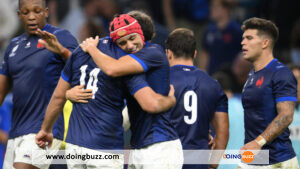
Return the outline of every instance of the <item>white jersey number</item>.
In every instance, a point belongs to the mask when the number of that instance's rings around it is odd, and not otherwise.
[[[185,115],[184,117],[184,121],[188,124],[190,124],[190,125],[196,122],[197,118],[197,95],[194,91],[190,90],[191,91],[187,91],[184,95],[184,107],[187,112],[191,112],[190,119],[189,116]]]
[[[99,68],[95,68],[90,72],[89,77],[89,79],[87,84],[86,89],[92,89],[92,93],[93,93],[92,99],[96,98],[95,97],[95,93],[96,93],[98,89],[97,84],[98,80],[97,77],[100,71],[100,69]],[[88,66],[89,65],[84,65],[80,67],[81,73],[80,81],[80,85],[85,85],[86,70]]]

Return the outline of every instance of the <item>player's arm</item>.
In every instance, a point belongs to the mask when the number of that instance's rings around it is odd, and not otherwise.
[[[262,133],[254,140],[248,143],[241,148],[246,149],[259,150],[268,142],[273,141],[277,137],[289,126],[292,121],[295,107],[297,99],[297,82],[294,76],[290,70],[286,69],[282,69],[276,72],[273,76],[274,77],[272,81],[273,85],[273,92],[275,96],[276,100],[276,105],[277,115]]]
[[[0,104],[1,106],[3,102],[10,89],[10,82],[9,77],[2,74],[0,74]]]
[[[124,56],[117,60],[107,55],[102,52],[97,48],[99,40],[99,39],[98,35],[95,39],[93,38],[89,38],[84,41],[80,46],[81,47],[83,51],[87,52],[90,54],[94,61],[101,70],[102,71],[109,76],[113,77],[117,77],[131,74],[135,74],[144,72],[144,69],[140,63],[130,56],[128,55]]]
[[[216,134],[215,139],[214,137],[215,146],[214,150],[225,150],[228,142],[229,136],[229,123],[228,114],[224,112],[215,112],[215,114],[212,120],[212,124],[215,130]],[[211,156],[215,158],[213,160],[212,158],[214,164],[211,164],[210,167],[215,168],[219,167],[218,166],[219,161],[222,156],[223,153],[219,152]]]
[[[260,150],[262,146],[263,146],[268,142],[270,142],[280,135],[291,123],[293,119],[294,110],[296,103],[297,102],[289,101],[286,101],[282,102],[278,102],[276,105],[277,110],[278,114],[275,118],[268,126],[262,134],[260,135],[254,140],[248,143],[241,148],[241,150],[245,150],[249,149],[256,150]]]
[[[63,110],[63,107],[66,101],[65,95],[66,91],[70,88],[70,84],[61,78],[60,79],[56,88],[52,96],[49,104],[47,108],[44,120],[41,129],[37,135],[36,137],[36,141],[37,145],[43,148],[45,148],[47,141],[49,144],[49,146],[51,146],[53,138],[52,130],[55,122],[58,117]]]
[[[296,105],[296,102],[290,101],[286,101],[282,102],[278,102],[276,105],[276,107],[278,114],[275,118],[269,125],[267,128],[261,135],[266,141],[266,142],[270,142],[280,135],[288,126],[292,123],[293,119],[294,110]]]
[[[142,108],[145,111],[152,114],[159,113],[163,112],[168,110],[176,104],[176,99],[174,95],[174,88],[171,84],[170,89],[168,96],[164,96],[160,94],[156,93],[149,87],[148,86],[141,89],[137,91],[134,95],[134,97]]]
[[[84,86],[86,85],[78,85],[66,91],[66,99],[70,100],[71,102],[84,103],[88,103],[88,100],[92,98],[93,96],[92,89],[84,89]]]
[[[72,53],[69,49],[65,48],[58,40],[56,36],[51,33],[50,33],[46,31],[41,31],[39,28],[36,33],[41,39],[38,40],[38,42],[44,45],[46,49],[61,56],[64,60],[68,60],[70,57]]]

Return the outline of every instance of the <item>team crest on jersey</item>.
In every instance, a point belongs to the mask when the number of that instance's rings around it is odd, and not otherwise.
[[[45,46],[39,42],[37,44],[37,48],[40,48],[38,49],[43,48],[45,47]]]
[[[262,85],[264,80],[264,76],[261,77],[261,78],[256,81],[256,86],[259,88],[261,88]]]
[[[9,57],[12,57],[16,55],[16,53],[15,53],[19,46],[20,45],[16,45],[12,50],[10,54],[9,53]]]

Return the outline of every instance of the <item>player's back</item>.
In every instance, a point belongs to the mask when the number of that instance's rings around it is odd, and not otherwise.
[[[227,98],[218,82],[210,77],[204,72],[197,68],[193,66],[180,65],[176,65],[171,67],[170,78],[170,83],[174,86],[175,90],[176,104],[169,112],[172,120],[172,123],[175,127],[182,143],[183,149],[209,149],[208,144],[209,139],[208,137],[209,129],[209,125],[216,111],[227,112]]]
[[[72,87],[79,85],[85,85],[87,89],[93,89],[93,98],[89,100],[87,104],[78,103],[74,103],[70,119],[69,128],[66,141],[73,144],[93,149],[123,149],[123,144],[122,109],[124,106],[124,100],[122,80],[119,78],[113,78],[106,75],[97,66],[89,55],[78,48],[73,54],[63,73],[63,78],[70,83]],[[117,57],[115,48],[113,48],[111,39],[104,38],[99,41],[98,47],[101,51],[110,56]]]
[[[159,114],[150,114],[142,110],[142,109],[135,99],[130,95],[128,94],[126,99],[127,103],[132,134],[131,141],[131,146],[134,148],[141,148],[146,146],[152,144],[160,142],[173,140],[178,138],[177,134],[174,128],[171,124],[170,120],[167,114],[163,112]],[[156,92],[163,95],[167,95],[169,91],[169,63],[162,47],[156,44],[147,43],[147,45],[140,52],[133,54],[137,57],[141,58],[140,55],[144,53],[148,60],[146,63],[151,66],[145,73],[147,82],[152,89]]]

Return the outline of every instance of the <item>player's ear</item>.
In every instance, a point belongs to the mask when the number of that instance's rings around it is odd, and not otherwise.
[[[171,60],[173,57],[173,53],[170,49],[166,49],[166,53],[168,60]]]
[[[267,38],[266,37],[263,41],[262,46],[263,49],[267,48],[271,46],[271,40]]]
[[[48,6],[46,9],[45,7],[45,18],[48,18],[49,12]]]

